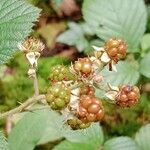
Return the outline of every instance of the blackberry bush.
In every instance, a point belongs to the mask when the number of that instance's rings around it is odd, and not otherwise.
[[[139,98],[139,91],[136,86],[132,87],[128,85],[121,86],[115,87],[107,83],[106,79],[102,76],[101,72],[105,66],[109,65],[109,70],[113,69],[116,71],[115,65],[117,64],[120,59],[125,58],[126,54],[127,45],[123,40],[119,39],[109,39],[103,47],[94,47],[95,51],[93,56],[83,58],[79,58],[76,62],[72,63],[69,70],[64,66],[59,65],[52,68],[52,72],[49,77],[51,85],[48,90],[46,96],[47,101],[51,108],[51,109],[59,111],[65,117],[65,121],[73,130],[82,129],[90,126],[91,122],[98,122],[103,119],[104,115],[105,108],[103,106],[102,101],[95,97],[95,87],[105,91],[105,96],[111,100],[115,104],[122,107],[130,107],[134,105],[138,102]],[[70,76],[74,77],[76,78],[70,78]]]

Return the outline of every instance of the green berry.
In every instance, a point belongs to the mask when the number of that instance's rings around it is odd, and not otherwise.
[[[73,80],[72,76],[73,76],[73,73],[72,75],[70,71],[69,68],[66,67],[62,65],[56,65],[58,66],[54,66],[51,70],[51,72],[48,79],[52,81],[53,82],[57,82],[62,81],[65,80],[63,81]]]
[[[49,88],[47,92],[46,97],[48,103],[51,107],[51,108],[56,110],[60,110],[66,107],[70,100],[71,92],[69,88],[67,87],[62,83],[60,83],[62,84],[59,83],[55,84]]]
[[[57,98],[56,100],[55,98],[55,103],[59,108],[63,108],[65,105],[65,101],[63,99]]]

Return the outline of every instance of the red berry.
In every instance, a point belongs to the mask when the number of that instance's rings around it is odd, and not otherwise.
[[[88,58],[79,58],[77,62],[76,60],[73,66],[74,70],[79,74],[80,74],[84,77],[87,77],[91,75],[92,71],[92,63],[90,59]]]
[[[108,55],[110,58],[111,59],[115,61],[119,61],[118,60],[125,57],[126,55],[126,51],[127,47],[124,41],[120,39],[109,39],[108,42],[107,41],[104,47],[106,51],[108,54]]]
[[[100,110],[100,106],[97,104],[91,104],[88,108],[88,112],[90,113],[94,113],[95,114]]]
[[[108,53],[111,57],[115,57],[117,54],[118,53],[117,48],[113,48],[109,49]]]
[[[88,108],[92,102],[92,99],[88,98],[81,100],[81,106],[85,107],[83,108]]]
[[[87,114],[87,120],[90,122],[95,122],[96,118],[96,115],[91,113],[89,114]]]
[[[79,107],[79,113],[80,117],[85,117],[86,116],[87,110],[84,108],[83,107]]]
[[[126,85],[128,86],[124,86],[120,87],[120,90],[116,98],[116,104],[122,107],[129,107],[136,104],[138,101],[140,95],[139,90],[138,88],[134,86],[135,87],[130,86]]]
[[[102,109],[101,108],[97,114],[97,119],[98,121],[102,119],[104,115],[104,110]]]
[[[100,121],[102,118],[104,114],[104,112],[102,104],[96,97],[93,96],[95,95],[85,95],[81,96],[79,105],[79,109],[77,113],[77,117],[81,120],[86,123],[89,122],[93,122]]]
[[[134,92],[132,91],[127,95],[128,99],[135,100],[133,99],[137,99],[138,95]]]

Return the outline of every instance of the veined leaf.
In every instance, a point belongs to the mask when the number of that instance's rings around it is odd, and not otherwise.
[[[150,148],[150,141],[149,143],[150,137],[150,124],[148,124],[144,126],[139,130],[139,133],[138,131],[135,137],[135,139],[140,148],[140,150],[149,150]]]
[[[47,110],[48,109],[38,110],[40,111],[31,112],[27,113],[16,125],[13,129],[8,138],[9,144],[11,150],[33,150],[36,145],[45,143],[49,141],[52,141],[57,140],[63,136],[62,134],[63,132],[62,124],[63,126],[62,120],[59,115],[56,112]]]
[[[138,146],[136,144],[134,140],[128,137],[119,137],[111,139],[107,141],[106,141],[103,148],[105,149],[103,150],[140,150]]]
[[[55,146],[53,150],[96,150],[94,146],[90,144],[78,143],[76,143],[70,142],[66,140],[62,142],[58,145],[56,146]],[[98,150],[98,147],[97,148]]]
[[[149,53],[145,55],[145,57],[141,60],[140,65],[140,70],[141,74],[142,74],[147,77],[150,78],[150,65],[149,67],[150,61],[150,51]]]
[[[146,25],[147,14],[145,5],[143,0],[84,0],[83,7],[83,15],[86,22],[88,23],[92,26],[91,28],[95,29],[95,33],[101,38],[106,41],[108,38],[121,38],[127,41],[128,47],[130,52],[134,52],[137,51],[137,47],[144,33]]]
[[[37,21],[37,18],[39,15],[40,10],[38,8],[34,7],[26,2],[25,0],[0,0],[0,64],[5,63],[12,55],[17,49],[17,47],[18,43],[22,41],[31,31],[32,25],[33,27],[33,22]]]
[[[102,144],[104,141],[104,137],[102,129],[98,123],[94,123],[96,124],[92,124],[89,128],[82,130],[75,131],[71,130],[69,130],[64,133],[64,137],[69,141],[79,143],[88,143],[88,144],[90,143],[96,146],[97,144],[97,146]]]
[[[65,132],[67,133],[64,133],[64,137],[68,140],[66,140],[62,142],[53,149],[56,150],[94,150],[99,149],[102,144],[103,144],[104,140],[104,136],[101,128],[98,123],[96,123],[92,125],[88,128],[83,130],[75,131],[69,130]]]
[[[84,49],[88,47],[88,42],[84,36],[83,32],[84,32],[81,26],[76,23],[71,22],[71,23],[68,24],[69,28],[69,29],[60,35],[58,36],[57,41],[62,43],[67,44],[72,46],[76,46],[77,48],[80,52],[84,50]],[[87,28],[85,29],[89,31],[87,32],[90,32]]]
[[[5,138],[3,134],[0,132],[0,150],[8,150],[8,143],[7,143]]]
[[[131,64],[127,62],[122,61],[120,62],[116,65],[117,69],[117,72],[113,71],[108,71],[108,68],[104,69],[102,72],[103,75],[107,82],[113,85],[117,86],[121,84],[125,84],[134,85],[137,83],[140,76],[139,72],[135,65],[134,66]]]

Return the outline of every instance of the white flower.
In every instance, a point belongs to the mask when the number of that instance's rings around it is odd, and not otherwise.
[[[36,68],[37,66],[37,60],[39,59],[40,55],[40,53],[38,52],[30,52],[26,54],[26,58],[27,58],[32,67],[34,67],[34,64]]]
[[[114,101],[119,91],[119,88],[115,86],[111,86],[110,84],[108,85],[110,89],[105,95],[105,96],[111,100],[113,100]]]
[[[103,47],[91,46],[93,47],[95,51],[100,52],[102,53],[100,57],[100,59],[103,63],[110,64],[112,68],[113,71],[117,72],[116,65],[115,67],[116,63],[112,60],[111,60],[109,56]]]
[[[75,89],[71,90],[71,93],[70,104],[69,104],[72,109],[77,110],[78,109],[79,101],[79,96],[78,98],[80,89],[78,88]]]

